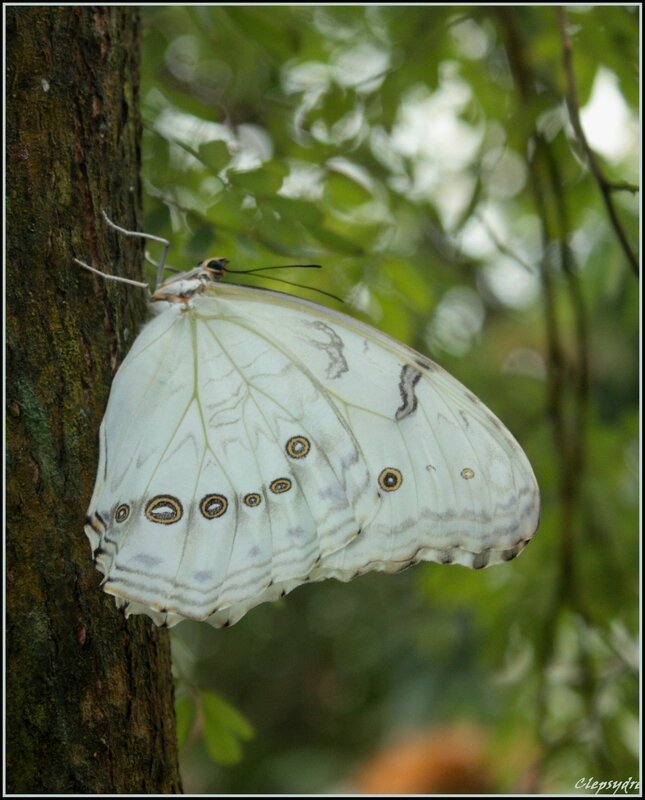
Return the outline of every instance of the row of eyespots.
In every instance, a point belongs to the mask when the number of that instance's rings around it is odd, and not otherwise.
[[[390,467],[383,470],[380,474],[378,480],[380,487],[389,492],[399,490],[403,480],[401,472],[397,468]],[[311,445],[308,439],[303,436],[294,436],[289,439],[285,447],[287,454],[292,458],[297,459],[305,457],[310,451]],[[475,477],[475,473],[470,467],[466,467],[461,470],[460,475],[464,480],[470,480]]]
[[[402,473],[397,468],[389,467],[381,471],[378,481],[381,488],[388,492],[396,491],[402,485],[403,479]],[[460,475],[464,480],[472,480],[475,476],[475,472],[471,467],[466,467],[461,470]]]
[[[172,524],[179,521],[183,515],[183,507],[178,499],[169,495],[160,495],[153,498],[147,505],[145,511],[146,518],[153,522],[161,524]],[[207,519],[215,519],[225,514],[228,508],[228,500],[224,495],[216,494],[209,494],[202,499],[199,505],[202,515]],[[397,490],[402,486],[403,478],[401,471],[393,467],[389,467],[382,470],[378,478],[379,485],[385,492],[392,492]],[[269,487],[274,494],[281,494],[290,490],[293,484],[289,478],[282,477],[272,481]],[[120,523],[126,522],[130,514],[130,506],[126,504],[120,504],[117,508],[115,514],[115,522]],[[249,507],[258,507],[262,501],[262,496],[258,493],[249,493],[243,496],[243,503]],[[460,474],[465,481],[474,478],[475,474],[471,468],[465,467]],[[297,438],[300,446],[301,440],[309,444],[303,437],[293,437],[288,444],[292,444]]]
[[[170,495],[158,495],[151,499],[146,506],[144,513],[147,519],[153,522],[166,525],[178,522],[183,517],[183,508],[181,502],[176,498]],[[225,496],[220,494],[209,494],[202,498],[199,504],[201,514],[207,519],[215,519],[224,515],[228,509],[229,502]],[[380,474],[378,480],[379,484],[386,492],[396,491],[402,484],[403,479],[400,471],[391,467],[383,470]],[[289,491],[293,485],[289,478],[283,477],[273,480],[268,488],[275,494],[282,494]],[[130,516],[130,506],[126,504],[121,504],[117,507],[114,520],[118,523],[124,523]],[[243,498],[243,503],[249,507],[258,507],[262,501],[262,496],[258,493],[248,493]]]
[[[159,495],[151,499],[146,506],[144,513],[147,519],[153,522],[161,524],[172,524],[179,521],[183,515],[183,508],[181,502],[175,497],[168,495]],[[215,519],[225,514],[229,504],[228,500],[223,494],[208,494],[199,502],[200,513],[207,519]],[[287,492],[292,488],[292,480],[283,477],[273,481],[269,487],[274,494],[281,494]],[[123,524],[129,517],[131,507],[127,504],[120,504],[115,511],[115,521]],[[243,503],[249,507],[258,507],[262,501],[262,496],[258,493],[248,493],[243,498]]]
[[[378,480],[379,484],[382,489],[388,492],[396,491],[400,488],[403,482],[403,477],[401,471],[393,467],[389,467],[381,471]],[[472,480],[475,476],[475,472],[471,467],[466,467],[461,470],[460,475],[464,480]]]
[[[180,520],[183,515],[183,507],[178,499],[168,495],[161,495],[153,498],[146,507],[144,516],[151,521],[162,524],[172,524]],[[200,510],[203,516],[208,519],[215,519],[225,514],[228,508],[228,501],[225,496],[217,494],[204,496],[200,503]],[[286,443],[285,448],[288,455],[294,459],[305,458],[311,449],[311,443],[306,437],[299,435],[291,437]],[[287,492],[292,488],[292,481],[287,478],[278,478],[271,483],[269,487],[274,494],[281,494]],[[117,508],[115,514],[115,522],[120,523],[126,522],[130,514],[130,507],[126,504],[120,504]],[[258,507],[262,501],[261,495],[257,493],[248,493],[243,498],[243,503],[249,507]]]

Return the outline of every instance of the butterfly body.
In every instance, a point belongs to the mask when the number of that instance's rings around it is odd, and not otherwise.
[[[281,293],[219,282],[224,259],[215,259],[162,283],[151,298],[151,306],[162,312],[143,329],[115,377],[100,434],[100,465],[85,527],[107,590],[131,613],[146,613],[158,624],[172,625],[184,618],[205,620],[218,627],[234,623],[256,604],[279,597],[304,582],[333,577],[344,581],[369,570],[393,572],[422,560],[481,567],[509,560],[521,551],[538,526],[539,496],[533,472],[522,450],[499,420],[470,392],[430,360],[367,325],[316,304]]]

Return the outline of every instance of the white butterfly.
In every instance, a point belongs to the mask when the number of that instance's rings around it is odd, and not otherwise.
[[[226,259],[211,259],[160,284],[150,299],[151,308],[162,313],[144,327],[115,377],[100,432],[100,463],[85,526],[98,568],[105,576],[102,586],[130,614],[148,614],[156,624],[173,625],[185,618],[206,621],[217,627],[233,624],[255,605],[278,598],[303,583],[332,577],[345,581],[371,570],[395,572],[423,560],[478,568],[513,559],[530,540],[538,524],[540,493],[527,457],[501,422],[471,393],[432,361],[366,324],[312,302],[274,291],[222,283]]]

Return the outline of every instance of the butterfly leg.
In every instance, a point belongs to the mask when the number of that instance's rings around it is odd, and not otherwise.
[[[159,269],[160,264],[151,257],[149,252],[146,250],[144,254],[145,261],[155,267]],[[166,263],[163,267],[163,271],[168,271],[174,273],[179,273],[183,270],[172,267]]]
[[[73,261],[82,267],[102,277],[107,280],[113,280],[118,282],[125,283],[140,287],[146,290],[147,297],[150,297],[150,292],[148,284],[119,276],[111,275],[101,271],[74,257]]]
[[[117,225],[111,221],[104,210],[101,211],[102,215],[108,226],[126,236],[141,238],[159,243],[163,245],[162,256],[158,263],[156,263],[157,270],[156,287],[158,288],[161,282],[166,260],[170,246],[170,242],[163,238],[141,232],[131,231]]]

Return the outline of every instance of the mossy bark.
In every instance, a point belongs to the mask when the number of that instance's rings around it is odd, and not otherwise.
[[[8,250],[7,255],[7,446],[7,787],[10,793],[180,793],[168,634],[141,617],[126,621],[99,587],[101,575],[95,570],[83,525],[96,471],[99,426],[113,374],[145,314],[142,291],[105,281],[75,266],[73,255],[132,278],[141,263],[141,244],[110,232],[100,218],[101,208],[126,227],[135,228],[140,208],[138,80],[139,22],[136,7],[7,7]]]

